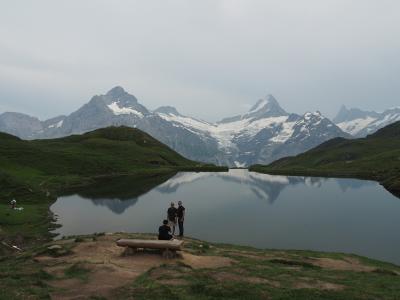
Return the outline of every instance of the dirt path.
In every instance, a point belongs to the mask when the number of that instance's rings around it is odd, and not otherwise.
[[[158,253],[152,253],[140,252],[127,256],[123,248],[116,246],[115,242],[119,236],[111,235],[106,235],[98,238],[96,241],[83,241],[76,244],[73,240],[67,241],[60,241],[58,244],[63,247],[68,246],[72,246],[71,253],[65,256],[55,257],[48,255],[43,255],[36,257],[36,260],[46,266],[44,270],[53,276],[54,280],[47,281],[56,291],[51,294],[52,299],[85,299],[96,296],[97,297],[112,298],[113,291],[134,281],[137,277],[155,267],[167,264],[176,264],[178,261],[195,269],[204,268],[217,268],[231,265],[233,260],[229,258],[216,256],[198,256],[185,252],[179,253],[177,258],[171,259],[165,259]],[[72,269],[78,274],[66,275]],[[80,275],[82,272],[85,276]]]

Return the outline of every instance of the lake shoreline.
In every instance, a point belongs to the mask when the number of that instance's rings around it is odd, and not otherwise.
[[[400,178],[382,178],[382,176],[378,176],[372,175],[366,171],[366,173],[341,171],[327,171],[311,169],[282,169],[270,168],[267,166],[255,165],[248,168],[249,171],[265,174],[275,175],[292,176],[322,177],[327,178],[342,178],[353,179],[366,180],[373,181],[378,183],[385,188],[388,192],[397,197],[400,198],[400,184],[397,184],[397,181],[400,181]]]

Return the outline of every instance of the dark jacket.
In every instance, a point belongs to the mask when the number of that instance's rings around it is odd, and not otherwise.
[[[172,235],[170,234],[171,228],[167,225],[163,225],[159,227],[159,234],[158,239],[161,240],[170,240],[172,239]]]

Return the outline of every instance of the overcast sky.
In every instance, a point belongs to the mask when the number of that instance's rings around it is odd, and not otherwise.
[[[301,113],[311,110],[318,110],[331,117],[336,114],[341,104],[368,109],[380,110],[400,105],[400,0],[279,0],[275,1],[259,0],[198,0],[122,1],[81,0],[49,1],[33,0],[0,0],[0,111],[20,111],[43,118],[70,113],[88,101],[94,94],[103,94],[116,85],[121,85],[150,110],[162,105],[172,105],[185,114],[213,121],[245,111],[261,97],[270,92],[287,111]]]

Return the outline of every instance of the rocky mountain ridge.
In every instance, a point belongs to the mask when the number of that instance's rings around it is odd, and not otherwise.
[[[370,134],[374,133],[378,130],[388,125],[400,120],[400,107],[396,107],[388,109],[382,112],[369,111],[365,111],[357,108],[353,108],[349,109],[343,105],[337,115],[333,120],[334,123],[344,131],[350,134],[354,137],[364,137]]]
[[[141,129],[172,148],[189,159],[225,165],[243,167],[258,163],[268,163],[285,156],[298,154],[314,147],[329,139],[336,137],[351,137],[319,112],[308,113],[301,115],[286,112],[272,95],[268,95],[258,101],[248,112],[241,115],[228,118],[216,123],[212,123],[182,115],[174,107],[164,106],[152,111],[140,104],[134,96],[128,93],[121,87],[115,87],[104,95],[95,95],[91,100],[76,111],[67,116],[61,116],[44,121],[26,115],[15,113],[5,113],[0,116],[0,131],[10,133],[25,139],[43,139],[60,137],[88,132],[99,128],[122,125]]]

